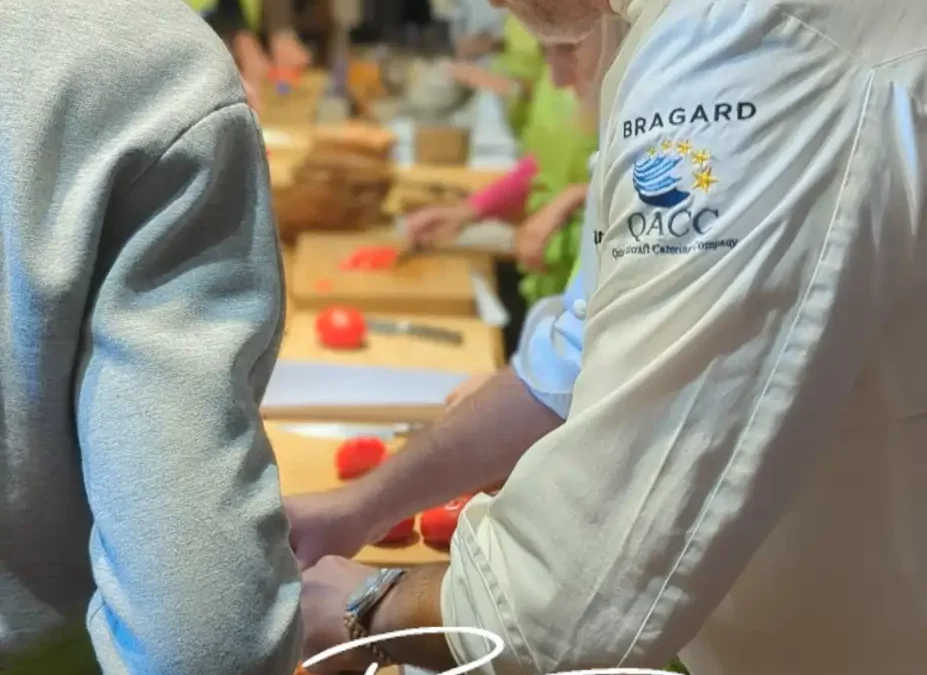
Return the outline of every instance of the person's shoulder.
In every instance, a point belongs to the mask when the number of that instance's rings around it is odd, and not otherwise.
[[[875,67],[927,48],[927,35],[922,28],[927,22],[927,4],[922,0],[883,0],[876,2],[869,0],[671,0],[664,14],[688,17],[693,20],[709,21],[723,15],[729,28],[754,31],[763,29],[768,32],[815,33],[819,39],[832,43],[834,47],[851,55],[863,67]],[[730,22],[732,15],[740,19],[735,25]]]
[[[62,0],[28,3],[0,0],[3,22],[0,58],[6,66],[0,76],[0,126],[18,137],[45,128],[47,134],[77,132],[82,147],[112,154],[120,143],[125,153],[138,148],[162,153],[173,139],[214,111],[245,100],[235,65],[221,41],[204,21],[180,0]]]
[[[181,0],[92,0],[57,0],[53,3],[24,3],[0,0],[3,17],[3,39],[0,50],[10,63],[30,63],[35,67],[68,64],[85,67],[84,75],[95,73],[100,81],[126,70],[135,72],[170,67],[175,73],[183,66],[189,68],[205,60],[207,65],[225,57],[223,45],[208,25]]]

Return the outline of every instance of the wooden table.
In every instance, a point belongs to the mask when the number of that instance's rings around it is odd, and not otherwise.
[[[310,492],[319,492],[333,489],[343,485],[336,473],[334,457],[340,442],[339,440],[306,438],[286,433],[273,423],[268,423],[266,427],[279,467],[282,492],[284,496]],[[409,544],[389,547],[367,546],[354,558],[361,563],[379,567],[401,567],[445,561],[449,560],[447,552],[434,549],[424,544],[417,535]],[[401,441],[393,444],[391,451],[396,452],[401,446]]]
[[[368,334],[366,346],[360,350],[334,350],[326,348],[318,342],[315,327],[316,311],[296,311],[288,316],[280,357],[284,359],[315,361],[343,365],[405,367],[475,373],[492,373],[502,364],[503,352],[499,331],[474,318],[438,317],[408,317],[393,315],[368,315],[372,318],[387,319],[393,321],[408,318],[424,325],[457,331],[464,337],[461,346],[422,340],[408,335],[383,335],[374,333]]]
[[[318,310],[334,304],[348,305],[367,312],[441,316],[476,316],[475,295],[467,261],[459,257],[428,253],[413,257],[395,268],[379,271],[342,271],[339,264],[360,246],[382,244],[397,244],[395,238],[376,233],[363,233],[349,234],[306,233],[299,238],[292,263],[290,282],[294,302],[299,309]]]

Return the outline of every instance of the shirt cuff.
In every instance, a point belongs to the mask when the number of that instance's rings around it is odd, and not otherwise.
[[[539,301],[528,315],[518,348],[511,360],[512,369],[534,398],[563,419],[567,418],[572,402],[574,384],[580,372],[582,344],[582,321],[565,310],[563,295]]]

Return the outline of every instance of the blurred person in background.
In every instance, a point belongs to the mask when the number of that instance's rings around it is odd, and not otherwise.
[[[314,65],[320,67],[327,65],[326,60],[335,28],[333,8],[333,0],[292,0],[285,2],[278,0],[264,0],[264,31],[265,41],[269,43],[272,58],[277,67],[300,70]],[[312,52],[307,51],[305,45],[312,45]],[[317,54],[318,62],[312,57]]]
[[[454,54],[459,60],[485,62],[504,47],[503,37],[506,13],[490,4],[489,0],[432,0],[432,14],[449,25]]]
[[[583,116],[580,102],[593,79],[598,62],[597,46],[590,40],[576,48],[568,46],[552,46],[543,50],[546,62],[538,84],[534,89],[528,116],[522,135],[521,147],[526,154],[507,175],[462,203],[427,207],[409,216],[406,223],[406,235],[415,246],[430,247],[451,242],[468,226],[493,217],[517,224],[515,252],[520,269],[516,282],[521,297],[511,314],[518,316],[543,298],[562,293],[577,261],[588,178],[588,158],[596,146],[595,129]],[[514,330],[507,341],[513,349],[520,330]]]
[[[188,5],[203,17],[228,46],[236,61],[252,106],[258,108],[258,92],[271,75],[274,68],[298,72],[312,64],[311,55],[294,30],[292,0],[184,0]],[[263,30],[270,52],[266,50],[261,40]]]

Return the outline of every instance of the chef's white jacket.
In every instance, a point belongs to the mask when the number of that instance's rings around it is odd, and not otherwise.
[[[927,363],[923,351],[927,341],[927,3],[921,0],[649,0],[630,6],[635,24],[604,84],[600,163],[595,178],[601,221],[585,266],[590,285],[581,368],[565,424],[530,448],[497,498],[473,499],[460,521],[441,595],[445,625],[482,626],[503,638],[507,648],[488,668],[498,673],[544,673],[592,667],[661,667],[679,649],[694,675],[902,675],[927,672]],[[489,649],[483,640],[453,635],[448,642],[459,662],[471,661]]]

